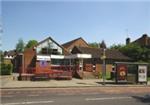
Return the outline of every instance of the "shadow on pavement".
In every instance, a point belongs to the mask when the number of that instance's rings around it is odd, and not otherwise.
[[[133,98],[141,102],[146,103],[150,103],[150,94],[148,94],[142,97],[143,96],[132,96]]]
[[[129,83],[126,82],[119,82],[117,83],[113,81],[111,82],[105,82],[105,84],[116,85],[130,85],[132,84],[135,85],[132,83],[127,82]],[[95,83],[102,84],[103,84],[103,82],[97,82]]]

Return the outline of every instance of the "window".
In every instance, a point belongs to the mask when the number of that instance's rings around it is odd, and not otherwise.
[[[36,50],[37,54],[45,54],[50,55],[51,54],[57,55],[61,54],[59,55],[63,54],[62,48],[55,43],[50,40],[49,40],[45,42],[44,42],[37,46]]]

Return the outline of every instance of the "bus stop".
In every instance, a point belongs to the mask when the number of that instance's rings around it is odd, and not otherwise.
[[[115,62],[115,70],[114,74],[116,84],[117,83],[126,83],[139,84],[143,83],[147,84],[148,80],[147,76],[148,68],[148,63],[141,63],[135,62],[137,63],[133,62],[135,63],[131,62]]]

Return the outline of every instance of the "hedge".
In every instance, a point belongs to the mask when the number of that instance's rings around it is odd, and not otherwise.
[[[1,63],[0,74],[1,75],[11,75],[13,67],[11,64],[7,64]]]

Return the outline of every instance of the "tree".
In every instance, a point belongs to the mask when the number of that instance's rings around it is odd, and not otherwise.
[[[24,45],[25,45],[23,40],[20,38],[18,41],[17,45],[16,43],[16,51],[21,53],[22,52],[24,51]]]
[[[30,48],[34,46],[38,43],[36,40],[29,40],[25,48]]]
[[[118,49],[121,51],[121,52],[127,56],[132,58],[133,60],[138,61],[142,60],[142,56],[141,56],[143,52],[143,51],[142,47],[137,44],[133,43],[131,44],[129,44],[124,46]]]
[[[124,46],[120,44],[117,45],[113,44],[112,47],[111,45],[109,49],[117,49],[118,50]]]
[[[136,61],[149,62],[150,60],[150,49],[139,45],[135,43],[131,43],[127,45],[113,45],[109,48],[112,49],[116,49],[123,53],[125,55],[131,58]]]
[[[0,62],[2,63],[4,60],[4,54],[2,50],[0,50]]]
[[[106,45],[104,40],[102,40],[102,42],[100,44],[100,48],[104,48],[102,49],[106,48]]]
[[[88,43],[89,46],[94,48],[98,48],[99,47],[99,43],[95,42],[91,42],[93,43]]]

